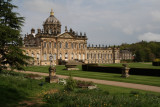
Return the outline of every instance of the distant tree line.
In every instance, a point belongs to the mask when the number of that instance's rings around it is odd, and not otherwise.
[[[156,58],[160,58],[160,42],[156,42],[152,41],[150,42],[142,41],[140,42],[135,43],[131,44],[127,44],[125,43],[121,45],[120,44],[120,48],[121,50],[126,49],[130,50],[133,54],[134,56],[134,61],[139,62],[147,62],[152,61]]]

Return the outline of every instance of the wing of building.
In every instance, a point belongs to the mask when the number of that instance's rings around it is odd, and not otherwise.
[[[36,65],[50,65],[50,60],[52,60],[54,64],[60,64],[64,61],[71,60],[75,60],[84,63],[120,63],[120,52],[119,48],[113,47],[107,47],[101,46],[97,47],[92,46],[87,47],[87,37],[85,33],[84,34],[80,33],[80,34],[77,33],[71,29],[69,31],[66,26],[65,28],[65,32],[61,34],[61,24],[59,20],[54,16],[54,14],[53,10],[52,10],[49,17],[47,18],[43,24],[43,29],[37,29],[37,33],[35,33],[35,29],[33,28],[31,29],[31,33],[24,36],[24,45],[23,49],[24,49],[26,53],[25,54],[33,57],[34,58],[31,62],[31,64]],[[54,57],[51,59],[50,55]]]

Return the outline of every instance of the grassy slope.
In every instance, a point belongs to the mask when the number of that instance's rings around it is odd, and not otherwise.
[[[82,71],[81,68],[81,66],[78,66],[80,69],[79,71],[69,71],[63,70],[66,68],[63,66],[56,66],[56,68],[57,74],[62,75],[69,75],[70,72],[73,76],[88,78],[91,78],[105,80],[119,81],[124,82],[134,83],[143,84],[156,86],[160,86],[160,81],[159,77],[148,76],[144,76],[132,75],[128,78],[123,78],[119,76],[121,76],[120,74],[106,73],[96,72]],[[48,73],[48,70],[49,66],[42,66],[36,67],[38,66],[31,66],[33,67],[29,67],[25,68],[25,70],[37,72],[41,72]]]

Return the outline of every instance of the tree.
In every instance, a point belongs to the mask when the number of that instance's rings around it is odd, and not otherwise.
[[[22,46],[22,40],[20,32],[21,32],[21,28],[23,25],[24,21],[24,17],[20,17],[18,13],[14,12],[13,11],[14,8],[16,8],[18,7],[12,4],[11,3],[12,0],[0,0],[0,70],[8,65],[12,68],[21,69],[23,68],[23,66],[28,64],[27,61],[31,57],[24,55],[24,49],[23,51],[20,47]]]

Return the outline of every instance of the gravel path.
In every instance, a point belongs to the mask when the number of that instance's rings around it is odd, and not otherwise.
[[[73,77],[73,79],[78,80],[88,81],[92,81],[92,82],[100,84],[109,85],[123,87],[137,89],[143,90],[156,92],[160,92],[160,87],[156,86],[145,85],[141,84],[128,83],[122,82],[113,81],[103,80],[92,79],[86,78],[77,77]],[[36,74],[44,76],[48,76],[50,74],[46,73],[35,72],[27,71],[16,71],[19,72],[30,74]],[[68,78],[68,76],[60,75],[56,75],[60,78],[64,78],[64,79]]]

